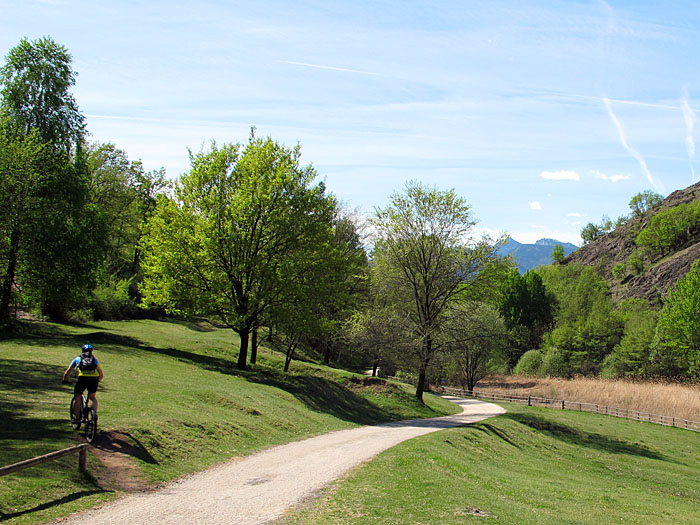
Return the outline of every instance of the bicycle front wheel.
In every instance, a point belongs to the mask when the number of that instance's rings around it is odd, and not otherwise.
[[[85,437],[88,442],[91,443],[93,442],[97,434],[97,416],[96,412],[91,408],[88,413],[87,419],[85,423]]]

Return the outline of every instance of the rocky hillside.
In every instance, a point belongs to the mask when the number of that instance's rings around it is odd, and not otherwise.
[[[630,256],[636,247],[635,238],[649,223],[650,218],[657,213],[685,203],[690,203],[700,200],[700,182],[685,189],[676,191],[664,199],[662,203],[650,210],[642,217],[630,219],[626,224],[590,243],[582,247],[563,260],[562,264],[579,263],[592,266],[611,283],[611,291],[615,301],[633,297],[645,298],[653,304],[658,304],[670,286],[686,274],[694,261],[700,257],[700,238],[694,238],[679,250],[657,260],[652,259],[647,255],[644,260],[644,271],[638,275],[630,271],[620,279],[613,276],[613,268],[620,263],[627,263]]]

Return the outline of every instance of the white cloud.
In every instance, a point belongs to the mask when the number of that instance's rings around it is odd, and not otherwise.
[[[606,180],[615,183],[624,180],[628,180],[632,178],[630,175],[614,174],[616,175],[608,175],[600,171],[594,170],[593,172],[594,176],[602,180]]]
[[[573,212],[566,215],[569,217],[582,217],[582,214],[577,212]]]
[[[578,173],[574,171],[566,170],[560,170],[555,172],[548,171],[544,171],[541,173],[541,177],[546,179],[553,180],[568,180],[579,181],[580,177]]]
[[[529,203],[529,205],[530,209],[535,210],[542,210],[542,205],[537,201],[533,201]]]

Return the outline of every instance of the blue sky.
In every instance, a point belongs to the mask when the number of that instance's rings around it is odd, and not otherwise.
[[[504,232],[527,244],[545,236],[580,244],[579,232],[586,223],[629,213],[629,198],[648,188],[665,195],[699,181],[700,167],[696,157],[696,113],[700,108],[700,2],[650,2],[380,1],[128,1],[0,0],[0,51],[3,55],[23,37],[35,39],[48,34],[71,51],[78,77],[74,92],[94,141],[112,142],[150,169],[165,167],[170,178],[188,170],[188,147],[196,151],[211,142],[246,142],[250,127],[289,145],[301,143],[304,163],[312,163],[331,191],[350,206],[369,214],[410,179],[458,191],[472,207],[479,228],[492,233]]]

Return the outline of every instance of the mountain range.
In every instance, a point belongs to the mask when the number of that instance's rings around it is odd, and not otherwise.
[[[520,243],[509,237],[504,245],[499,249],[498,254],[504,256],[511,255],[521,275],[528,270],[534,269],[541,265],[552,264],[552,251],[557,244],[563,247],[565,256],[569,255],[579,248],[575,245],[570,243],[547,238],[537,240],[535,244],[526,244]]]

